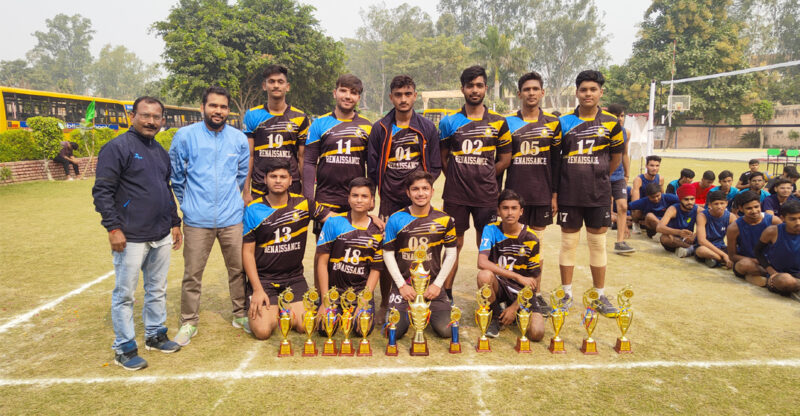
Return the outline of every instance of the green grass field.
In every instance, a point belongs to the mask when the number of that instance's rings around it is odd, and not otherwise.
[[[39,182],[0,187],[0,414],[290,414],[350,413],[361,414],[534,414],[538,412],[580,414],[797,414],[800,359],[799,304],[742,282],[727,271],[707,268],[696,261],[669,256],[656,242],[637,235],[628,241],[638,252],[625,256],[610,254],[606,293],[613,294],[627,284],[634,285],[633,309],[635,314],[629,334],[635,353],[619,356],[612,349],[619,332],[613,320],[603,318],[594,331],[600,355],[586,357],[578,351],[585,332],[580,325],[580,308],[573,307],[562,332],[568,354],[550,355],[544,343],[533,344],[533,354],[519,355],[513,349],[517,333],[512,327],[492,341],[492,353],[474,352],[478,331],[473,319],[477,251],[468,232],[455,287],[456,302],[465,313],[461,320],[462,355],[449,355],[446,341],[429,337],[430,357],[409,357],[408,338],[401,340],[399,357],[384,357],[385,339],[372,335],[373,357],[302,357],[297,353],[305,336],[292,334],[295,357],[276,358],[278,339],[258,341],[232,327],[225,269],[218,248],[214,250],[205,273],[198,336],[180,352],[169,355],[139,350],[151,367],[133,374],[113,365],[110,299],[114,276],[103,279],[72,296],[62,297],[112,270],[110,250],[90,195],[92,180],[54,183]],[[177,330],[183,262],[181,252],[173,252],[168,285],[168,323],[171,337]],[[544,288],[550,291],[560,283],[557,271],[559,231],[554,225],[543,234]],[[662,173],[671,181],[682,167],[692,167],[700,176],[705,169],[743,171],[745,163],[664,159]],[[584,234],[573,288],[577,296],[591,286]],[[140,301],[135,311],[139,344],[143,346]],[[25,319],[24,315],[54,300],[56,304]],[[309,282],[312,251],[307,250],[306,267]],[[609,231],[609,253],[616,235]],[[546,341],[553,334],[548,322]],[[440,195],[443,180],[436,184]]]

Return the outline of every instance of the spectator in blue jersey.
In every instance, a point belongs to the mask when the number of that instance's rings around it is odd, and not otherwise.
[[[764,212],[778,217],[782,216],[781,211],[782,206],[789,200],[799,200],[793,194],[792,183],[789,179],[781,178],[776,181],[773,187],[774,193],[772,194],[763,201],[762,208]]]
[[[730,213],[727,209],[727,202],[724,192],[720,191],[709,192],[707,198],[708,208],[697,214],[697,233],[695,255],[699,260],[704,261],[706,265],[713,268],[721,265],[729,269],[733,267],[733,263],[727,251],[726,240],[726,233],[728,228],[737,218],[735,214]]]
[[[755,256],[755,247],[762,233],[768,226],[781,223],[780,219],[769,214],[762,214],[758,195],[755,191],[747,190],[737,195],[735,202],[743,213],[734,223],[729,226],[726,235],[727,248],[730,258],[734,262],[733,271],[736,276],[744,279],[750,283],[762,287],[766,285],[768,276],[766,271],[759,263]]]
[[[680,202],[669,207],[657,225],[657,232],[661,233],[660,241],[663,247],[668,251],[673,252],[679,257],[686,257],[694,254],[694,243],[696,238],[695,225],[698,209],[695,203],[694,187],[689,184],[683,184],[678,190],[677,194]]]
[[[169,155],[154,138],[160,130],[163,120],[164,106],[157,98],[145,96],[136,99],[133,103],[131,128],[102,147],[98,156],[96,179],[92,192],[96,209],[102,215],[102,224],[107,230],[113,258],[115,277],[115,286],[112,292],[111,319],[116,338],[112,346],[116,354],[115,363],[128,370],[137,370],[147,367],[147,362],[138,355],[133,316],[134,294],[137,286],[139,271],[143,271],[144,303],[142,310],[146,348],[169,353],[180,350],[180,346],[167,338],[166,315],[166,288],[171,246],[175,251],[181,247],[182,237],[176,204],[169,186],[170,174]]]
[[[222,87],[212,86],[203,93],[201,109],[205,120],[179,129],[174,136],[169,153],[172,166],[172,186],[183,213],[185,241],[184,256],[184,272],[181,290],[181,326],[174,340],[182,345],[187,345],[197,332],[203,272],[215,240],[219,243],[228,274],[228,285],[232,307],[232,326],[249,331],[245,307],[245,279],[242,267],[242,242],[244,202],[242,192],[247,175],[250,154],[247,138],[242,132],[226,124],[230,109],[230,93]]]
[[[610,176],[612,199],[612,212],[616,208],[616,215],[612,215],[612,220],[616,223],[617,233],[617,239],[614,246],[615,253],[630,253],[636,251],[624,240],[631,235],[627,223],[628,200],[629,197],[627,184],[629,180],[630,165],[629,148],[629,138],[628,131],[624,128],[625,114],[625,108],[620,104],[612,104],[608,106],[607,111],[616,116],[622,129],[623,139],[624,140],[621,163]]]
[[[800,301],[800,201],[793,200],[786,203],[783,207],[783,223],[778,225],[772,225],[766,228],[762,233],[756,247],[755,252],[760,264],[766,271],[768,275],[766,286],[771,291],[791,296],[795,300]]]
[[[728,170],[724,170],[718,174],[718,179],[719,185],[713,188],[708,192],[721,191],[725,194],[729,210],[732,206],[732,201],[739,192],[737,188],[733,187],[733,173]]]
[[[640,174],[634,179],[632,187],[632,200],[635,201],[642,198],[646,195],[645,189],[650,183],[654,183],[658,184],[663,192],[665,179],[659,176],[661,157],[656,155],[651,155],[646,157],[646,169],[645,173]]]
[[[678,195],[662,193],[661,188],[657,183],[651,183],[646,186],[645,191],[646,197],[633,201],[630,205],[631,214],[633,223],[641,226],[645,228],[648,238],[652,238],[656,233],[657,227],[659,222],[669,207],[680,202]]]
[[[751,159],[748,163],[749,170],[741,174],[739,180],[736,185],[736,188],[740,190],[744,190],[750,187],[749,181],[753,173],[759,172],[760,163],[758,159]]]
[[[690,184],[695,176],[695,172],[692,170],[687,168],[683,168],[680,173],[680,178],[672,181],[667,185],[665,192],[669,194],[677,194],[677,189],[681,186],[685,184]]]

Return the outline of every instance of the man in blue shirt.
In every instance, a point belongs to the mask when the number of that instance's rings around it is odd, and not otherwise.
[[[718,174],[718,178],[719,186],[713,188],[708,192],[721,191],[725,193],[728,206],[727,207],[729,210],[732,206],[733,200],[739,192],[737,188],[733,186],[733,173],[728,170],[724,170]],[[708,203],[705,204],[708,206]]]
[[[242,267],[242,243],[244,202],[242,198],[242,191],[248,171],[249,155],[249,145],[244,133],[226,124],[229,111],[230,94],[224,88],[213,86],[204,91],[202,102],[204,121],[181,128],[174,136],[169,154],[172,166],[172,186],[183,213],[185,241],[184,256],[185,266],[181,294],[181,327],[174,340],[181,345],[187,345],[197,332],[197,327],[202,275],[214,241],[218,239],[228,273],[228,284],[232,304],[233,326],[249,331],[245,308],[245,280]]]
[[[668,207],[680,201],[677,195],[672,194],[662,193],[660,185],[656,183],[650,183],[645,188],[645,193],[647,196],[632,202],[630,205],[632,220],[635,225],[641,224],[646,230],[648,238],[652,238],[656,234],[656,230],[658,223],[664,215]]]

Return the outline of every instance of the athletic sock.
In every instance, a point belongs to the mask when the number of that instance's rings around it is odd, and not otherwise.
[[[448,297],[452,302],[453,299],[452,288],[446,288],[444,289]]]
[[[572,296],[572,285],[570,284],[568,285],[562,285],[563,288],[566,294],[568,294],[571,298]]]
[[[602,296],[604,295],[604,288],[595,288],[595,289],[601,297]]]

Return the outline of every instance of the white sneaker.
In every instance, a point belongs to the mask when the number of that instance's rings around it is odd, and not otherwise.
[[[185,346],[189,344],[192,337],[198,333],[198,330],[196,326],[189,324],[183,324],[176,335],[173,340],[176,343],[181,346]]]
[[[641,228],[639,224],[635,222],[632,224],[632,228],[631,233],[634,234],[641,234]]]

